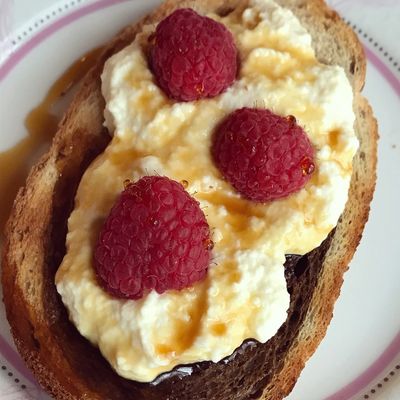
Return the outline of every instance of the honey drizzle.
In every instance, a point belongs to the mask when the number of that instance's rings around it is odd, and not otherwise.
[[[202,328],[202,320],[208,309],[208,298],[207,291],[209,287],[209,280],[205,280],[196,284],[196,288],[198,296],[190,302],[186,304],[189,317],[189,319],[187,320],[176,319],[174,322],[175,326],[175,330],[165,343],[160,343],[155,345],[156,352],[160,355],[163,356],[179,355],[191,347],[196,339],[199,335]],[[178,293],[176,300],[179,301],[179,295]]]
[[[48,148],[51,141],[57,129],[60,116],[55,110],[56,107],[66,94],[70,92],[93,65],[101,52],[102,48],[96,48],[81,57],[68,67],[65,71],[53,84],[40,104],[30,111],[24,121],[27,132],[27,136],[10,149],[0,153],[0,240],[2,238],[4,227],[10,213],[14,199],[19,189],[23,185],[31,167]]]

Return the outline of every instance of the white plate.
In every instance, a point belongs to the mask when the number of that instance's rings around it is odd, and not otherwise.
[[[400,9],[397,0],[376,1],[370,0],[355,8],[344,0],[331,0],[356,27],[365,45],[369,62],[365,94],[373,105],[380,127],[378,182],[369,222],[360,246],[346,276],[341,296],[335,308],[335,314],[326,337],[306,367],[288,400],[355,400],[368,399],[395,400],[400,398],[400,273],[398,257],[400,219],[398,209],[400,178],[400,136],[398,130],[400,84],[396,50],[398,46]],[[24,119],[28,112],[42,100],[50,86],[73,61],[89,50],[106,41],[123,26],[135,20],[157,4],[159,0],[129,1],[125,0],[65,1],[54,4],[51,0],[29,1],[16,1],[12,9],[12,1],[0,0],[0,119],[1,125],[0,152],[14,145],[25,136]],[[1,305],[0,340],[0,399],[44,399],[48,398],[39,388],[15,351]],[[385,42],[375,44],[376,34],[382,27],[385,20],[385,31],[392,32],[391,36],[384,35],[379,39]],[[10,15],[14,17],[15,28],[11,29]]]

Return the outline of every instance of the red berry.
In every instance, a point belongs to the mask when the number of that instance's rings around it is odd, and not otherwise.
[[[303,187],[309,179],[315,167],[314,162],[314,150],[307,136],[303,130],[292,116],[285,118],[277,115],[266,109],[260,109],[242,108],[229,115],[217,129],[212,146],[212,155],[217,166],[223,175],[241,195],[248,199],[258,202],[264,202],[285,197]]]
[[[208,224],[198,202],[187,193],[181,184],[166,177],[146,176],[134,183],[129,183],[116,201],[102,228],[95,250],[94,263],[98,277],[102,285],[109,293],[122,298],[139,299],[153,288],[160,294],[169,289],[179,290],[189,286],[205,277],[210,259],[210,232]]]
[[[159,23],[154,34],[150,37],[153,44],[150,51],[150,64],[158,84],[168,96],[179,101],[190,101],[202,98],[216,96],[232,84],[235,79],[237,70],[237,52],[232,34],[227,29],[224,25],[210,18],[201,16],[190,9],[178,9]]]

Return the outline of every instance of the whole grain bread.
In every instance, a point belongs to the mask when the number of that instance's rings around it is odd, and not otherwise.
[[[69,321],[67,313],[56,291],[54,275],[64,255],[67,219],[73,207],[75,193],[81,177],[88,165],[106,147],[110,134],[102,127],[104,103],[100,89],[100,76],[105,60],[131,42],[144,24],[157,22],[177,8],[191,7],[202,13],[211,11],[224,15],[245,4],[246,0],[168,0],[150,15],[123,30],[105,48],[97,63],[83,80],[80,89],[62,120],[49,151],[32,170],[24,187],[18,193],[7,228],[2,265],[2,279],[7,316],[17,348],[40,383],[51,395],[60,400],[96,399],[129,400],[236,399],[245,400],[256,399],[281,400],[291,391],[307,359],[312,355],[325,333],[332,316],[333,306],[339,294],[344,274],[359,242],[367,218],[375,184],[377,125],[367,102],[360,94],[365,78],[365,60],[362,47],[349,27],[321,0],[276,0],[294,12],[311,34],[318,59],[324,63],[343,66],[354,90],[354,109],[356,116],[356,129],[361,145],[355,159],[348,202],[336,228],[318,248],[303,257],[287,256],[286,276],[291,299],[287,320],[274,337],[264,344],[249,339],[227,359],[217,363],[201,362],[192,365],[193,372],[188,377],[175,373],[156,384],[145,384],[123,379],[115,373],[97,349],[82,337]]]

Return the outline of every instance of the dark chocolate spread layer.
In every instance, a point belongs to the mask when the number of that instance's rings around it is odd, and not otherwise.
[[[253,339],[248,339],[228,357],[216,363],[206,361],[177,367],[171,372],[159,377],[151,383],[141,383],[124,379],[115,373],[96,347],[92,346],[87,340],[80,335],[69,320],[65,309],[54,288],[55,297],[47,301],[58,302],[59,315],[54,315],[54,324],[51,328],[60,341],[67,340],[70,344],[70,349],[82,356],[78,357],[74,354],[65,353],[72,365],[85,376],[96,374],[98,380],[101,375],[110,382],[110,387],[119,387],[119,393],[112,399],[159,400],[196,400],[205,399],[210,400],[225,399],[249,400],[259,398],[262,390],[273,374],[282,368],[284,355],[293,342],[310,304],[313,288],[316,284],[325,254],[333,234],[331,233],[321,246],[304,256],[288,255],[285,264],[285,275],[291,300],[287,319],[275,336],[265,343],[261,343]],[[73,206],[73,198],[64,196],[65,192],[71,193],[71,185],[77,186],[77,176],[64,180],[65,185],[59,187],[55,194],[54,201],[57,205],[58,212],[53,215],[53,242],[54,247],[48,251],[51,258],[49,274],[54,276],[55,272],[65,253],[65,240],[67,217]],[[224,381],[229,380],[230,384],[219,384],[222,376]],[[190,399],[181,395],[183,393],[191,393]],[[47,282],[55,282],[50,277]]]
[[[47,297],[45,307],[53,312],[50,318],[52,322],[49,328],[60,343],[68,343],[65,353],[65,357],[73,368],[89,383],[104,379],[110,389],[110,397],[114,400],[205,400],[249,400],[259,398],[262,390],[275,374],[282,368],[285,354],[295,338],[308,309],[313,291],[321,269],[325,255],[333,236],[333,231],[319,247],[304,256],[288,255],[285,267],[285,275],[290,296],[290,305],[286,322],[282,325],[275,336],[264,344],[251,339],[246,340],[232,355],[216,363],[206,361],[184,366],[185,372],[179,371],[183,366],[176,367],[172,373],[152,383],[141,383],[125,379],[116,374],[97,348],[93,346],[79,334],[73,324],[69,321],[67,313],[56,291],[54,283],[54,275],[65,253],[65,241],[68,217],[73,207],[74,195],[81,176],[76,174],[76,170],[65,168],[62,183],[56,187],[53,197],[54,211],[52,218],[52,230],[48,232],[50,245],[46,252],[48,258],[47,271],[48,277],[45,281],[54,287],[45,289],[52,295]],[[82,172],[97,153],[105,147],[107,141],[103,141],[89,154],[79,167]],[[41,345],[32,335],[32,347]],[[190,398],[183,394],[190,393]]]

